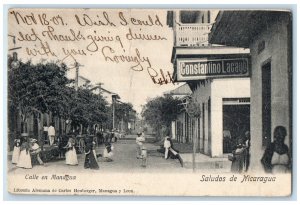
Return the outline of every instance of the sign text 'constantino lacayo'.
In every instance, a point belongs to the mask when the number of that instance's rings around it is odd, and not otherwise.
[[[195,60],[187,59],[177,59],[177,80],[180,81],[198,80],[210,78],[216,78],[239,77],[245,77],[249,76],[249,67],[247,58],[241,58],[237,59],[220,59],[216,60],[200,59]]]

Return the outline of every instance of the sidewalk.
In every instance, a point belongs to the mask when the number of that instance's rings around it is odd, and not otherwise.
[[[226,172],[230,172],[231,165],[231,161],[228,160],[227,156],[221,157],[211,157],[200,153],[196,153],[195,158],[195,167],[196,169],[209,170],[213,170],[217,172],[222,172],[222,173]],[[192,163],[193,158],[193,154],[191,153],[181,153],[180,155],[182,158],[184,162],[184,167],[187,168],[192,169],[193,167],[193,161]]]

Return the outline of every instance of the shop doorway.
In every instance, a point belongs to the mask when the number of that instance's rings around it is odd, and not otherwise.
[[[263,136],[262,141],[263,146],[267,146],[271,141],[271,63],[269,62],[262,67],[262,138]]]
[[[250,98],[241,98],[237,99],[223,99],[223,153],[231,153],[238,141],[238,139],[243,138],[246,131],[250,131]]]

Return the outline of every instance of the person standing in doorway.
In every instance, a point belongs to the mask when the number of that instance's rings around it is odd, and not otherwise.
[[[250,162],[250,148],[251,144],[250,139],[251,141],[250,133],[251,132],[247,131],[245,133],[244,148],[245,146],[245,171],[247,172],[249,168]]]
[[[51,123],[50,127],[48,129],[48,136],[50,141],[50,145],[51,147],[54,143],[55,139],[55,129],[53,125],[53,123]]]
[[[274,141],[268,145],[261,160],[261,162],[265,170],[265,172],[270,173],[282,173],[288,173],[290,170],[291,163],[288,146],[284,143],[287,132],[286,128],[283,126],[277,126],[274,131]]]
[[[231,168],[231,172],[234,173],[243,173],[241,172],[245,171],[245,165],[244,167],[246,153],[246,149],[243,143],[243,139],[241,138],[239,138],[238,141],[237,145],[236,145],[234,150],[232,151],[233,157],[231,161],[232,161]]]

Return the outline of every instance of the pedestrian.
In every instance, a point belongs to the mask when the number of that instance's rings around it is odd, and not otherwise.
[[[38,144],[36,139],[31,138],[30,141],[31,145],[30,152],[31,156],[36,157],[37,160],[40,165],[44,165],[44,163],[41,158],[40,156],[41,150],[40,146]]]
[[[98,160],[97,161],[96,147],[96,143],[97,145],[96,141],[97,141],[96,137],[93,137],[92,148],[93,153],[96,160],[97,162]]]
[[[12,162],[13,164],[17,164],[18,162],[18,161],[20,154],[21,150],[20,149],[21,143],[21,139],[19,134],[17,134],[15,139],[14,142],[14,146],[12,158]]]
[[[50,127],[48,129],[48,135],[50,142],[50,146],[52,146],[54,144],[55,140],[55,129],[53,125],[53,123],[51,123]]]
[[[242,173],[244,171],[245,155],[245,147],[243,143],[243,139],[239,137],[238,142],[235,148],[232,152],[233,156],[231,159],[232,162],[231,167],[231,172],[236,173]]]
[[[33,168],[32,167],[32,165],[30,153],[30,143],[28,133],[22,133],[21,137],[24,138],[21,141],[22,143],[20,147],[20,155],[18,160],[17,167],[29,169]]]
[[[107,143],[106,142],[105,147],[103,151],[103,162],[112,162],[113,160],[113,158],[112,158],[114,154],[113,155],[113,151],[114,147],[110,144],[112,143]]]
[[[48,127],[46,123],[44,123],[43,128],[43,133],[41,141],[41,149],[44,150],[44,145],[46,140],[50,145],[50,140],[49,142],[50,139],[48,137]]]
[[[165,145],[165,143],[164,142],[164,146],[166,145],[165,149],[165,159],[167,159],[169,158],[169,156],[174,159],[178,159],[181,165],[182,168],[183,166],[183,161],[179,153],[174,147],[173,143],[170,137],[169,136],[168,134],[167,137],[164,139],[167,141]],[[166,157],[167,155],[167,158]]]
[[[147,150],[145,146],[143,144],[141,152],[142,166],[142,167],[146,167],[147,165]]]
[[[136,150],[136,155],[137,159],[140,159],[141,157],[141,152],[143,144],[145,141],[145,136],[144,138],[141,132],[139,132],[138,134],[137,132],[136,145],[137,143]]]
[[[245,163],[244,161],[245,167],[245,171],[247,172],[249,168],[250,164],[250,154],[251,138],[250,133],[251,132],[247,131],[246,130],[245,135],[244,143],[243,143],[245,147]]]
[[[98,139],[98,145],[103,143],[104,142],[103,137],[103,132],[101,131],[97,131],[96,135]]]
[[[289,172],[290,168],[290,161],[289,150],[288,146],[284,143],[285,137],[287,136],[287,132],[285,127],[283,126],[277,126],[274,130],[274,138],[273,142],[268,145],[261,160],[261,162],[264,168],[267,173],[285,173]]]
[[[165,156],[166,161],[168,159],[169,151],[170,146],[171,148],[171,143],[169,139],[168,141],[169,137],[170,136],[166,136],[164,142]]]
[[[74,136],[70,136],[68,140],[67,144],[64,148],[66,149],[65,158],[66,156],[66,164],[69,165],[78,165],[78,161],[75,147],[75,141],[73,137]]]
[[[93,151],[93,139],[91,137],[87,137],[85,141],[85,157],[84,168],[86,169],[90,168],[88,169],[99,169],[99,166],[95,158]]]

